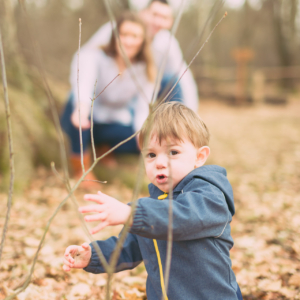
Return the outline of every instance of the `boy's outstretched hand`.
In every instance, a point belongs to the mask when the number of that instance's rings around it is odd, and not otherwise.
[[[131,212],[131,207],[105,194],[98,192],[98,194],[87,194],[84,196],[84,200],[91,201],[98,203],[94,205],[84,206],[79,208],[80,213],[88,213],[92,212],[97,214],[85,216],[85,222],[101,221],[101,223],[89,231],[93,234],[98,232],[107,226],[111,226],[116,225],[125,224],[130,216]]]
[[[63,262],[63,270],[65,271],[69,271],[73,268],[79,269],[84,268],[88,265],[91,257],[91,248],[88,243],[84,243],[80,246],[74,245],[69,246],[65,251]]]

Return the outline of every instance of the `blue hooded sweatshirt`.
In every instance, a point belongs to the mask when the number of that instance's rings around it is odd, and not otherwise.
[[[226,176],[226,169],[213,165],[208,165],[196,169],[191,172],[173,189],[173,235],[172,256],[168,289],[167,293],[169,300],[191,300],[195,299],[208,300],[233,300],[238,299],[237,294],[238,287],[235,276],[232,270],[229,252],[233,245],[233,241],[230,232],[230,223],[235,212],[232,188]],[[146,287],[148,300],[157,300],[162,298],[162,292],[157,255],[152,241],[156,238],[164,273],[166,258],[169,211],[169,199],[157,200],[158,196],[164,193],[151,183],[149,187],[150,197],[142,198],[138,200],[132,226],[126,239],[118,261],[116,272],[133,268],[144,261],[148,275]],[[117,237],[112,237],[104,241],[97,241],[105,257],[109,261],[110,256],[114,249],[117,241]],[[99,273],[105,272],[91,243],[92,255],[89,265],[84,269],[88,272]]]

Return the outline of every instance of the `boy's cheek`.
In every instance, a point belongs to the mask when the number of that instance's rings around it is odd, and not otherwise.
[[[152,181],[153,173],[152,168],[148,165],[145,164],[145,168],[146,174],[148,178],[148,179]]]

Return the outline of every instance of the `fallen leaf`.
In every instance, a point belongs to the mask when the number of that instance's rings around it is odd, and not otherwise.
[[[71,297],[78,296],[84,296],[88,295],[91,291],[91,290],[90,286],[84,283],[79,283],[72,287],[70,294]]]
[[[297,286],[300,287],[300,273],[295,273],[297,274],[293,274],[290,278],[288,282],[289,285]]]

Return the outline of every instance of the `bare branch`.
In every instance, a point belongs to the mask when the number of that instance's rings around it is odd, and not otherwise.
[[[167,241],[167,248],[166,257],[165,272],[164,279],[165,289],[166,293],[167,293],[169,281],[170,269],[172,256],[173,236],[173,188],[172,169],[170,160],[170,156],[168,161],[169,175],[170,180],[169,185],[169,197],[168,195],[169,201],[169,208],[168,212],[169,216],[168,230]],[[168,154],[170,151],[170,149],[168,149]]]
[[[78,92],[78,106],[79,124],[79,128],[80,144],[81,162],[81,164],[83,172],[85,172],[85,169],[83,159],[83,152],[82,133],[81,116],[80,99],[79,80],[79,57],[80,53],[81,35],[81,18],[79,18],[79,42],[77,56],[77,84]]]
[[[92,180],[82,180],[85,181],[97,182],[100,183],[105,184],[108,182],[106,181]]]
[[[97,78],[94,86],[94,96],[92,100],[91,98],[92,103],[91,104],[91,126],[90,130],[91,138],[91,142],[93,154],[94,162],[96,159],[96,153],[94,140],[93,127],[94,122],[93,121],[93,112],[94,102],[96,98],[95,96],[96,90]]]
[[[77,188],[87,174],[91,169],[82,176],[72,190],[71,189],[69,183],[69,175],[68,171],[66,153],[64,145],[64,141],[58,114],[56,109],[51,91],[47,81],[45,73],[40,55],[40,51],[38,51],[38,45],[31,36],[30,23],[27,17],[26,10],[22,2],[22,6],[25,16],[26,22],[28,26],[29,32],[29,38],[33,45],[35,52],[38,64],[38,69],[40,73],[44,83],[47,97],[48,98],[57,133],[58,133],[60,149],[61,159],[64,172],[66,178],[65,181],[67,185],[68,191],[70,192],[68,196],[59,206],[56,211],[51,217],[48,223],[49,227],[55,216],[59,210],[67,200],[73,193]],[[45,230],[44,235],[41,241],[38,249],[35,256],[32,267],[27,279],[21,288],[16,291],[17,292],[4,299],[12,299],[26,288],[30,282],[38,254],[39,252],[45,236],[49,228],[48,226]],[[96,252],[105,270],[109,267],[98,245],[96,243],[95,248]],[[93,239],[89,232],[82,215],[76,210],[81,222],[83,228],[90,240],[92,241]],[[78,209],[78,205],[75,198],[72,197],[72,201]],[[55,165],[52,165],[52,170],[54,166],[55,173]],[[120,145],[116,145],[115,148],[116,148]]]
[[[0,29],[0,52],[1,66],[3,86],[4,93],[5,111],[7,126],[8,139],[9,147],[9,151],[10,173],[10,180],[8,197],[7,204],[7,211],[5,219],[4,227],[3,228],[0,249],[0,264],[1,262],[1,258],[4,245],[10,217],[10,213],[12,204],[13,191],[14,179],[15,172],[14,171],[14,162],[13,143],[12,130],[10,114],[10,106],[9,102],[6,72],[4,54],[2,42],[2,35]]]
[[[106,89],[115,79],[121,75],[121,73],[120,73],[112,79],[103,89],[97,96],[95,96],[97,80],[96,80],[94,88],[94,95],[93,99],[90,100],[92,101],[91,108],[91,139],[92,149],[93,153],[94,161],[96,160],[96,154],[94,141],[93,130],[93,112],[94,102]]]
[[[163,60],[161,64],[156,78],[154,90],[153,95],[151,100],[151,104],[152,104],[156,101],[158,93],[160,88],[160,84],[162,79],[166,64],[170,48],[171,44],[172,36],[174,36],[175,35],[177,30],[182,16],[184,5],[185,0],[182,0],[181,2],[179,11],[174,22],[168,42],[166,50],[163,56]]]
[[[60,175],[56,169],[55,164],[56,163],[52,161],[50,165],[53,172],[56,176],[58,178],[65,183],[66,183],[66,179]]]
[[[121,43],[118,31],[115,25],[116,21],[108,0],[104,0],[105,5],[108,13],[112,28],[113,31],[117,40],[118,46],[120,47],[122,58],[123,58],[125,63],[134,82],[140,94],[143,95],[143,98],[146,102],[148,105],[150,99],[147,99],[147,97],[143,89],[139,83],[132,67],[132,66],[131,62],[126,53],[124,50],[124,48]]]
[[[140,155],[139,162],[139,170],[136,183],[135,188],[133,192],[131,204],[131,214],[126,223],[119,238],[115,248],[111,256],[109,264],[110,264],[112,270],[115,270],[117,262],[124,242],[126,238],[130,226],[129,226],[132,219],[134,215],[137,201],[137,198],[143,181],[144,173],[143,163],[143,159],[142,155]]]
[[[190,62],[185,70],[173,86],[168,93],[160,102],[160,103],[164,103],[169,96],[177,85],[189,68],[194,61],[196,57],[197,57],[204,47],[205,45],[209,40],[212,34],[224,18],[227,16],[227,12],[225,12],[221,19],[217,23],[209,34],[207,38],[200,48],[194,56],[192,60]],[[157,107],[154,109],[157,109],[158,105]]]
[[[34,257],[32,265],[26,280],[25,281],[23,285],[12,294],[6,297],[4,300],[8,300],[12,299],[27,288],[31,280],[37,259],[43,243],[45,239],[47,233],[53,220],[59,211],[66,202],[73,194],[83,180],[86,175],[90,172],[97,162],[97,160],[90,169],[85,173],[82,176],[70,191],[69,193],[59,205],[48,221],[41,239],[37,250]],[[97,246],[93,244],[94,245],[96,251],[103,266],[108,273],[110,270],[109,266],[106,261],[98,245]],[[86,234],[92,239],[91,235],[90,235],[88,230],[85,226],[86,232]],[[83,220],[83,216],[78,212],[78,214],[81,220]],[[78,209],[78,207],[76,201],[72,202],[75,204]]]
[[[99,97],[106,89],[115,79],[121,75],[123,74],[121,73],[120,73],[114,77],[104,88],[95,98],[95,99]]]
[[[189,45],[188,49],[185,54],[185,57],[189,57],[193,54],[195,49],[197,46],[201,41],[207,28],[217,13],[221,8],[224,4],[224,0],[216,0],[208,15],[208,17],[205,22],[202,30],[198,37]],[[174,82],[177,78],[177,76],[181,71],[184,64],[184,60],[182,58],[181,62],[178,67],[177,72],[174,73],[174,75],[167,86],[165,87],[164,91],[165,91],[169,90],[172,86],[172,82]]]

